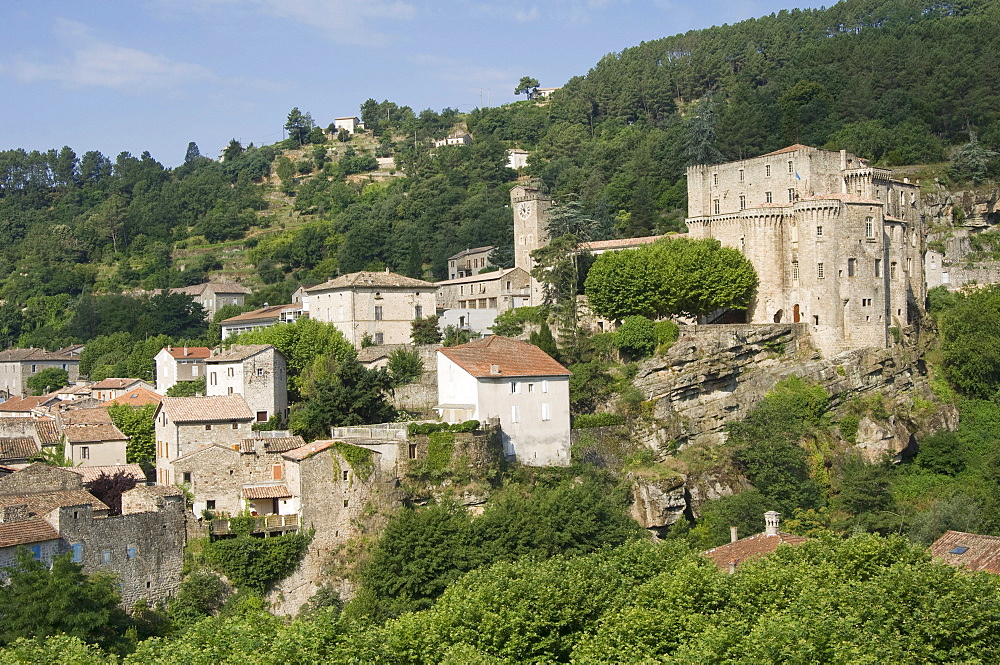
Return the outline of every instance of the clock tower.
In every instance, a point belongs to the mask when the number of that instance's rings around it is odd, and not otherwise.
[[[546,245],[549,239],[547,229],[549,208],[552,200],[543,193],[537,183],[525,183],[514,186],[510,191],[511,203],[514,220],[514,243],[515,267],[521,268],[530,273],[533,265],[530,255],[532,251]]]

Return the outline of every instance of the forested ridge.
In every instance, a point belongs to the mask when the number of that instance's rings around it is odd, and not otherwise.
[[[452,109],[418,112],[394,102],[369,99],[360,106],[368,130],[358,137],[319,128],[308,113],[293,109],[285,124],[291,138],[271,146],[227,145],[222,162],[208,159],[191,143],[184,164],[168,170],[147,153],[109,158],[94,150],[78,155],[69,147],[39,153],[16,149],[0,152],[0,300],[0,338],[7,344],[53,346],[86,339],[87,332],[67,326],[85,295],[193,284],[210,276],[244,282],[260,290],[250,303],[281,302],[300,282],[317,283],[335,274],[383,266],[415,277],[444,278],[446,257],[469,246],[497,245],[496,265],[511,262],[512,222],[507,193],[518,173],[506,167],[505,149],[516,146],[531,151],[526,174],[540,178],[557,201],[574,205],[592,221],[590,238],[623,237],[681,230],[686,204],[685,165],[757,155],[795,142],[850,150],[886,165],[944,162],[962,145],[973,143],[984,150],[978,172],[937,171],[942,178],[996,176],[1000,165],[993,152],[1000,148],[998,1],[850,0],[827,9],[797,10],[651,41],[606,56],[585,75],[573,78],[546,100],[528,100],[462,114]],[[473,134],[474,144],[434,149],[432,141],[464,126]],[[392,156],[396,166],[380,168],[375,158]]]

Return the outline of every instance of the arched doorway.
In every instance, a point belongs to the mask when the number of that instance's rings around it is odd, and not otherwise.
[[[774,323],[781,323],[781,322],[783,315],[783,310],[780,309],[775,312],[773,319]]]
[[[793,323],[800,323],[800,308],[798,304],[795,304],[793,308]]]

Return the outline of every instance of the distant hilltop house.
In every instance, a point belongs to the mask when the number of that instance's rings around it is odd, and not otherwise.
[[[864,160],[844,151],[832,152],[801,145],[794,145],[762,156],[723,164],[693,166],[687,169],[689,212],[686,222],[692,238],[717,238],[723,245],[739,249],[754,265],[760,281],[756,296],[743,317],[746,323],[802,323],[807,325],[815,346],[826,355],[864,347],[884,348],[889,344],[890,328],[906,327],[922,306],[926,292],[923,274],[923,216],[918,186],[894,179],[890,170],[872,167]]]
[[[560,87],[540,88],[536,89],[532,96],[533,99],[542,99],[550,97],[555,91],[561,89],[561,85]]]
[[[448,267],[449,279],[453,279],[471,276],[479,273],[481,269],[485,269],[489,264],[489,256],[495,248],[492,246],[484,246],[475,248],[463,250],[449,257],[448,262]]]
[[[412,320],[435,314],[437,284],[392,273],[387,270],[383,272],[363,271],[340,276],[306,290],[303,308],[312,319],[335,325],[357,349],[367,337],[375,344],[405,344],[411,341]]]
[[[340,117],[334,119],[334,126],[337,131],[343,129],[353,134],[364,129],[364,125],[358,117],[351,116],[353,117]]]
[[[156,392],[163,394],[177,383],[183,381],[192,381],[204,377],[205,360],[211,356],[211,350],[207,347],[167,346],[154,356],[156,379]]]
[[[207,319],[211,321],[217,311],[226,305],[234,305],[243,306],[246,295],[251,293],[250,289],[239,284],[210,282],[186,287],[169,289],[169,293],[178,293],[192,296],[195,302],[201,305],[205,309]]]
[[[264,328],[270,327],[279,323],[292,323],[303,316],[303,312],[301,302],[289,304],[268,306],[228,318],[221,321],[221,339],[225,340],[232,336]]]
[[[28,395],[27,380],[38,373],[51,368],[65,370],[71,383],[79,379],[79,352],[68,349],[63,349],[53,352],[34,348],[20,349],[16,348],[0,352],[0,399],[8,399],[12,397],[24,397]]]
[[[536,346],[500,336],[491,336],[461,345],[438,349],[438,404],[435,409],[443,421],[452,423],[474,420],[499,424],[505,456],[523,464],[535,466],[568,466],[570,461],[569,371]]]
[[[526,167],[528,163],[529,152],[524,149],[508,149],[506,152],[508,161],[507,162],[507,167],[515,170]]]
[[[455,146],[467,146],[472,144],[473,140],[470,134],[466,132],[457,132],[448,135],[445,139],[435,140],[434,147]]]

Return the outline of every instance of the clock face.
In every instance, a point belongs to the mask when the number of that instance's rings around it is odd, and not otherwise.
[[[520,218],[526,220],[530,216],[531,210],[531,205],[527,202],[523,202],[518,205],[518,214]]]

